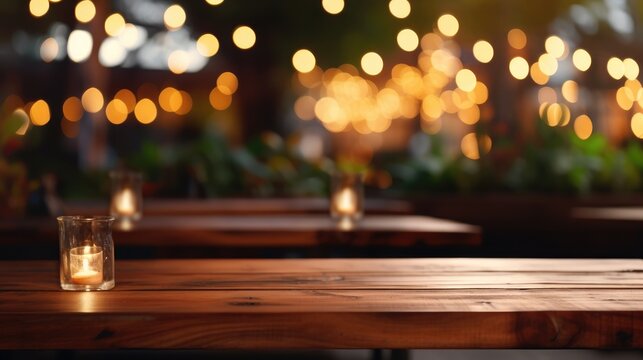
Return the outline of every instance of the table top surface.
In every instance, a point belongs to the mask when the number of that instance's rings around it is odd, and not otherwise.
[[[284,259],[279,260],[136,260],[116,262],[116,288],[103,292],[66,292],[58,289],[56,262],[26,261],[0,262],[0,328],[5,333],[0,338],[0,348],[31,348],[36,336],[38,347],[49,348],[347,348],[456,348],[460,347],[531,348],[643,348],[643,260],[495,259]],[[80,333],[73,328],[87,330]]]
[[[327,214],[283,214],[281,215],[203,215],[181,216],[146,216],[126,227],[114,226],[114,240],[116,245],[161,246],[317,246],[321,244],[407,246],[418,244],[444,246],[464,246],[479,245],[481,240],[479,227],[456,222],[424,216],[404,215],[368,215],[355,223],[344,223],[334,220]],[[57,225],[55,219],[44,218],[0,222],[0,234],[5,233],[2,240],[4,243],[23,242],[24,237],[29,237],[40,243],[47,241],[57,243]]]
[[[595,220],[616,221],[628,221],[641,223],[642,228],[643,230],[643,207],[635,207],[580,207],[572,209],[572,215],[574,218]]]
[[[216,214],[223,215],[256,214],[327,213],[329,208],[329,200],[325,198],[222,198],[220,199],[144,199],[143,204],[143,213],[154,215],[209,215]],[[413,212],[412,205],[407,201],[395,199],[366,198],[364,204],[366,213],[383,214],[408,214]],[[65,201],[62,208],[65,214],[72,215],[106,214],[110,211],[108,201]]]

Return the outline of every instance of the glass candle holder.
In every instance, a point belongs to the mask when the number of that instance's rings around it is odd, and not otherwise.
[[[363,206],[364,202],[363,187],[363,175],[358,173],[337,173],[332,176],[331,184],[330,213],[332,217],[341,221],[354,221],[359,219],[364,215]]]
[[[125,171],[116,171],[110,173],[111,181],[111,191],[110,214],[118,220],[122,222],[129,222],[139,220],[142,215],[142,173]]]
[[[60,281],[62,289],[79,291],[108,290],[114,287],[115,283],[114,276],[114,257],[112,233],[112,225],[114,218],[110,216],[87,217],[83,216],[62,216],[57,218],[59,229],[60,255]]]

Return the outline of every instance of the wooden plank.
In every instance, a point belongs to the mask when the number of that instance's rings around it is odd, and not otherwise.
[[[516,348],[643,348],[643,260],[427,259],[315,259],[293,260],[184,260],[117,261],[117,287],[108,292],[66,292],[58,290],[56,262],[0,262],[0,348],[70,348],[89,349],[124,348]]]
[[[572,209],[572,217],[580,219],[585,219],[609,221],[624,221],[639,222],[643,221],[643,207],[579,207]]]

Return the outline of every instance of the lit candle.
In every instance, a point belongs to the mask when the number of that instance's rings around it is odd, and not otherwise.
[[[79,247],[73,248],[70,251],[71,279],[72,283],[82,285],[95,285],[100,284],[103,280],[103,253],[101,247],[91,246],[83,246]]]
[[[353,215],[356,213],[357,207],[357,197],[355,191],[351,188],[347,188],[349,187],[343,189],[335,195],[334,200],[334,205],[337,213],[342,216]]]
[[[124,216],[133,216],[136,212],[136,198],[134,193],[131,188],[125,188],[119,192],[115,194],[114,199],[114,206],[118,214]]]

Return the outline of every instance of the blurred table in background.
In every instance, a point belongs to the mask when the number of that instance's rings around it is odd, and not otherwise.
[[[227,215],[250,214],[291,214],[314,213],[329,213],[329,200],[324,198],[223,198],[221,199],[145,199],[143,203],[143,215]],[[413,212],[413,208],[409,202],[401,200],[383,199],[374,199],[366,198],[365,203],[365,212],[375,214],[409,214]],[[110,211],[108,202],[86,201],[69,201],[64,203],[63,210],[66,215],[89,215],[106,214]]]
[[[351,256],[350,249],[362,249],[366,255],[370,249],[379,249],[386,255],[390,255],[389,250],[400,249],[463,248],[477,247],[481,244],[480,229],[475,226],[430,217],[406,215],[367,215],[360,221],[349,227],[332,219],[326,214],[284,214],[280,215],[208,215],[175,216],[145,215],[141,220],[126,227],[115,225],[113,236],[117,254],[125,254],[124,249],[130,247],[155,249],[152,255],[156,257],[198,257],[217,253],[212,250],[239,249],[235,256],[244,257],[249,255],[248,249],[282,249],[287,248],[313,250],[311,256],[331,256],[314,250],[343,250],[348,252],[335,254]],[[42,218],[0,222],[0,243],[7,252],[10,246],[25,247],[22,255],[27,255],[38,247],[58,248],[57,224],[54,218]],[[16,257],[22,259],[20,250],[16,250]],[[50,255],[58,253],[51,251]]]

